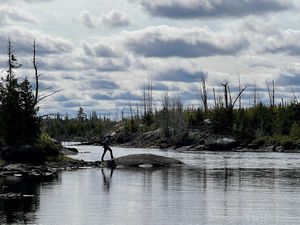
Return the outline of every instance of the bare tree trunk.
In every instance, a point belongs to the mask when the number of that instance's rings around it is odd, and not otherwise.
[[[214,107],[217,108],[218,107],[216,97],[215,90],[213,87],[213,93],[214,103]]]
[[[239,94],[241,91],[241,83],[240,74],[238,71],[238,76],[239,90]],[[239,100],[239,109],[243,108],[242,107],[242,95],[240,95]]]
[[[257,93],[256,84],[255,82],[254,91],[254,107],[258,106],[257,105]]]
[[[224,82],[226,83],[221,83],[221,84],[224,88],[224,93],[225,107],[228,108],[229,108],[228,99],[228,90],[227,85],[228,87],[228,82]]]
[[[39,86],[39,78],[37,66],[36,53],[36,42],[34,39],[33,50],[33,64],[35,76],[35,84],[36,82],[35,91],[34,103],[36,106],[38,102]]]
[[[274,108],[275,104],[275,84],[273,79],[272,81],[272,105]]]
[[[208,73],[201,72],[202,77],[201,78],[200,94],[202,102],[204,107],[205,113],[206,114],[208,110],[207,95],[207,90],[206,81]]]
[[[143,103],[144,113],[144,117],[147,113],[147,109],[146,98],[146,86],[144,82],[143,93]]]
[[[266,84],[269,97],[270,106],[273,107],[275,106],[275,84],[273,79],[272,81],[272,91],[270,88],[268,81],[266,81]]]
[[[293,99],[296,104],[298,104],[298,102],[299,104],[298,99],[292,86],[291,85],[291,89],[293,94]]]
[[[12,47],[10,38],[9,37],[8,46],[8,59],[9,57],[8,61],[9,71],[8,69],[9,83],[11,83],[12,75],[12,59],[11,61],[12,53]]]

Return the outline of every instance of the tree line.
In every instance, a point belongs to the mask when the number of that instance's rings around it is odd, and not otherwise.
[[[208,132],[214,135],[225,135],[234,137],[242,144],[269,142],[278,142],[295,143],[300,136],[300,107],[294,90],[292,101],[275,103],[275,85],[274,80],[270,83],[266,82],[266,92],[269,97],[269,105],[258,100],[255,88],[253,94],[254,98],[252,107],[243,107],[242,102],[243,94],[247,87],[242,87],[239,76],[238,93],[233,98],[228,81],[220,83],[223,92],[218,97],[214,88],[212,89],[213,103],[210,107],[208,103],[208,96],[207,73],[202,73],[200,80],[199,100],[203,107],[185,107],[181,100],[180,96],[170,96],[167,91],[161,96],[161,108],[154,107],[152,81],[148,81],[144,88],[142,96],[142,111],[138,106],[135,111],[129,102],[128,106],[130,114],[124,117],[124,109],[121,110],[121,120],[117,121],[103,117],[99,117],[95,111],[88,117],[81,106],[75,118],[57,116],[53,118],[49,116],[43,117],[38,115],[38,103],[45,98],[50,96],[56,92],[40,96],[39,91],[39,77],[42,75],[38,73],[36,54],[36,43],[33,44],[33,56],[32,60],[35,80],[35,86],[34,90],[26,77],[21,80],[16,78],[15,72],[21,65],[18,61],[14,50],[9,39],[8,46],[8,68],[6,78],[2,78],[2,82],[0,86],[0,144],[8,145],[34,144],[41,136],[41,132],[47,133],[52,137],[62,141],[66,140],[73,141],[99,141],[106,135],[112,132],[121,131],[129,136],[137,135],[156,130],[160,132],[161,137],[174,143],[179,146],[189,142],[191,138],[190,133],[194,131]]]

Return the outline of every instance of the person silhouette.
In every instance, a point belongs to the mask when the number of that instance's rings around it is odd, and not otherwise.
[[[104,170],[102,167],[101,172],[102,170],[103,180],[103,186],[106,191],[109,191],[112,178],[113,174],[113,169],[111,169],[110,174],[110,175],[108,178],[104,172]]]
[[[111,142],[110,135],[107,135],[104,141],[101,142],[103,143],[101,143],[103,147],[104,151],[101,158],[102,163],[104,161],[104,157],[107,151],[111,152],[110,153],[111,159],[113,159],[113,155],[112,150],[109,145],[110,145]]]

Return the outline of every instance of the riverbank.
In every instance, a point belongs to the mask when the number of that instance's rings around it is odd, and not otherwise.
[[[247,144],[239,140],[232,136],[220,135],[214,134],[208,130],[194,130],[187,133],[184,139],[178,142],[173,138],[162,138],[160,129],[149,131],[141,134],[129,135],[124,138],[124,132],[117,132],[112,138],[114,144],[121,147],[146,148],[171,149],[183,152],[191,151],[195,152],[208,151],[223,151],[246,152],[275,152],[296,153],[300,153],[300,143],[298,139],[287,136],[273,137],[262,137],[254,140]]]

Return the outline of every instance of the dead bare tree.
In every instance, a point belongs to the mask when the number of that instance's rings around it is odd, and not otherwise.
[[[253,104],[254,102],[254,107],[258,106],[257,105],[257,90],[256,83],[255,83],[253,91],[253,96],[254,94],[253,98],[254,96],[254,101]]]
[[[293,94],[293,100],[296,104],[300,103],[298,101],[298,99],[296,95],[293,87],[291,85],[291,89]]]
[[[42,96],[39,96],[40,91],[41,92],[39,89],[39,79],[43,74],[44,73],[39,74],[38,71],[38,64],[36,54],[36,41],[34,38],[33,49],[33,62],[32,60],[34,70],[35,80],[35,89],[34,104],[36,105],[41,101],[53,95],[62,91],[62,89],[54,91],[50,93],[46,94]],[[43,90],[41,91],[45,91],[53,88],[50,87]]]
[[[8,64],[9,68],[7,72],[8,72],[9,85],[10,83],[11,85],[11,81],[14,75],[13,70],[13,69],[17,69],[21,67],[23,65],[19,63],[18,62],[14,54],[14,50],[12,46],[10,38],[9,37],[8,44]]]
[[[164,124],[163,128],[163,132],[166,137],[168,137],[170,133],[169,127],[170,125],[170,118],[169,114],[170,106],[171,102],[170,104],[170,98],[167,91],[163,95],[162,99],[163,113],[163,120]]]
[[[240,74],[238,71],[238,78],[239,88],[239,92],[241,92],[241,83]],[[242,95],[240,95],[239,100],[239,109],[243,108],[242,107]]]
[[[244,87],[244,88],[240,90],[238,95],[234,101],[233,102],[231,106],[231,108],[235,108],[234,107],[237,101],[245,90],[247,89],[247,86]]]
[[[214,107],[217,108],[218,108],[217,100],[216,97],[215,90],[213,87],[213,93],[214,103]]]
[[[272,81],[272,91],[271,89],[267,80],[266,79],[266,84],[269,97],[270,106],[273,107],[275,106],[275,84],[273,79]]]
[[[225,108],[229,108],[228,99],[228,81],[225,82],[220,84],[224,87],[224,96],[225,104]]]
[[[152,79],[148,79],[146,87],[146,83],[144,83],[143,92],[143,99],[144,115],[151,114],[153,111],[153,90]]]
[[[205,112],[206,114],[208,110],[208,106],[207,99],[208,101],[207,92],[207,88],[206,81],[208,74],[207,72],[201,72],[201,77],[200,94],[201,98]]]
[[[240,90],[239,91],[238,95],[237,96],[233,102],[232,99],[230,88],[228,84],[228,82],[224,82],[226,83],[221,83],[221,84],[224,88],[224,96],[225,104],[225,108],[234,108],[235,105],[237,101],[240,97],[242,94],[247,88],[246,86]]]

